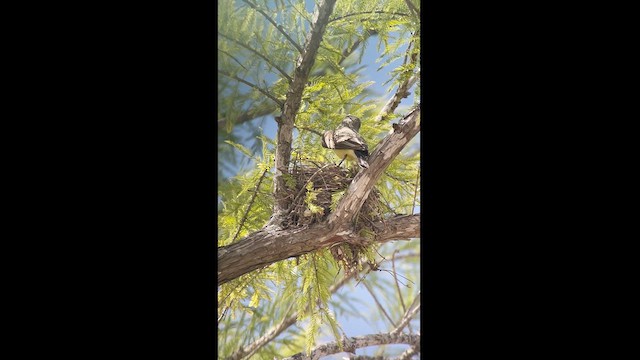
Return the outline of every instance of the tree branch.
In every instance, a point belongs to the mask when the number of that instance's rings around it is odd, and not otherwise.
[[[344,349],[356,349],[371,346],[393,344],[408,344],[413,345],[420,342],[420,335],[411,335],[403,334],[396,337],[392,336],[389,334],[368,334],[368,335],[346,338],[341,341]],[[305,360],[318,359],[324,356],[343,352],[336,341],[316,347],[310,354],[310,356],[305,356],[302,352],[282,360]]]
[[[395,264],[395,255],[400,251],[397,249],[395,249],[392,254],[392,260],[391,258],[392,267],[394,282],[396,286],[396,288],[403,311],[406,312],[406,307],[402,294],[400,287],[396,269]],[[412,331],[411,326],[409,329],[411,333]]]
[[[217,50],[222,53],[226,55],[232,59],[240,66],[244,69],[247,70],[247,69],[239,60],[229,53],[223,50],[218,48]]]
[[[219,73],[233,79],[243,83],[259,91],[280,106],[284,105],[283,104],[283,103],[272,95],[267,91],[254,84],[236,76],[229,73],[223,70],[218,69]]]
[[[241,114],[234,119],[233,119],[235,124],[240,124],[272,113],[278,109],[270,102],[265,101]],[[219,130],[223,129],[228,117],[220,117],[218,120],[218,128]]]
[[[421,218],[420,214],[414,214],[412,215],[401,215],[394,217],[390,220],[386,220],[383,222],[377,222],[372,225],[376,235],[376,242],[384,243],[393,240],[416,238],[420,236],[420,222]]]
[[[249,6],[263,15],[280,33],[284,35],[287,40],[297,49],[299,53],[303,54],[304,53],[302,48],[285,32],[282,26],[277,24],[272,18],[261,9],[258,8],[257,5],[247,0],[241,0],[244,2],[249,5]]]
[[[239,227],[232,240],[232,242],[235,241],[243,226],[247,218],[249,212],[258,193],[259,188],[268,170],[269,169],[265,169],[258,182],[255,188],[251,198],[242,218]]]
[[[260,117],[270,114],[277,110],[277,108],[273,106],[269,105],[261,106],[257,108],[253,108],[240,115],[235,119],[235,123],[238,124],[246,122],[254,119]],[[342,64],[362,43],[366,41],[372,36],[378,33],[375,31],[372,30],[365,32],[363,39],[356,40],[352,46],[347,48],[343,49],[342,57],[338,64],[342,65]],[[226,120],[224,116],[218,119],[218,129],[223,128]],[[318,76],[326,74],[326,69],[323,73],[317,74]],[[271,104],[270,102],[265,104]]]
[[[318,131],[307,127],[296,125],[294,127],[300,130],[303,130],[311,132],[321,137],[322,137],[323,134],[322,133]]]
[[[330,20],[328,21],[331,22],[338,21],[349,17],[366,14],[381,14],[394,15],[403,16],[407,16],[410,14],[404,13],[394,12],[390,12],[378,10],[376,11],[369,11],[352,13],[337,17]]]
[[[366,41],[372,36],[376,35],[379,33],[375,30],[365,30],[365,31],[362,38],[358,38],[352,45],[352,46],[343,50],[341,59],[338,63],[340,66],[360,45],[360,44]]]
[[[377,306],[380,311],[393,326],[397,326],[393,320],[379,301],[371,288],[366,282],[362,282],[367,290],[369,292]]]
[[[256,50],[241,42],[225,34],[218,31],[218,35],[219,35],[239,45],[252,52],[264,60],[270,65],[276,69],[287,79],[290,84],[292,80],[292,79],[286,72],[277,65],[272,62],[265,56]]]
[[[400,355],[401,356],[396,359],[401,360],[408,360],[412,358],[412,356],[417,355],[420,351],[420,344],[418,341],[418,343],[412,346]]]
[[[405,313],[399,325],[393,330],[389,333],[392,337],[400,334],[401,330],[408,325],[410,321],[417,312],[419,312],[421,303],[420,302],[420,293],[414,298],[413,303]]]
[[[419,181],[420,177],[420,172],[421,168],[419,167],[418,169],[416,182],[415,185],[414,192],[414,196],[412,204],[411,213],[413,214],[415,210],[415,206],[417,198],[418,188]]]
[[[298,312],[295,312],[289,316],[284,318],[278,325],[272,328],[256,341],[251,344],[240,349],[232,354],[227,360],[239,360],[244,358],[248,358],[257,352],[257,351],[279,335],[288,328],[294,324],[295,324],[298,317]],[[329,290],[330,294],[334,294],[336,292],[358,273],[354,272],[346,276],[345,276],[339,281],[330,287]]]
[[[336,0],[325,0],[319,2],[315,11],[311,31],[307,36],[304,49],[297,61],[292,82],[287,93],[281,116],[279,118],[277,134],[277,146],[275,158],[275,170],[273,191],[275,200],[273,215],[265,228],[274,229],[280,229],[282,220],[286,214],[289,198],[285,195],[287,191],[284,175],[288,173],[288,169],[291,156],[293,136],[293,129],[296,115],[301,105],[302,94],[305,87],[326,27],[327,21],[333,10]]]
[[[396,125],[395,129],[376,146],[369,159],[369,168],[361,170],[355,177],[334,211],[326,221],[307,227],[281,230],[265,228],[250,235],[232,244],[218,248],[218,281],[219,285],[251,271],[285,259],[328,247],[333,244],[360,238],[351,229],[351,223],[377,181],[391,162],[420,130],[420,109],[418,107],[408,113],[406,117]],[[395,217],[373,225],[376,234],[374,241],[379,242],[420,236],[419,214]]]
[[[402,100],[404,98],[408,97],[410,93],[408,91],[417,81],[419,77],[419,73],[415,74],[405,81],[400,85],[395,93],[387,102],[383,107],[375,119],[376,122],[380,122],[389,114],[393,113]]]
[[[418,81],[420,72],[418,71],[401,83],[395,93],[387,102],[375,119],[376,122],[382,121],[387,115],[393,113],[403,98],[407,98],[410,94],[408,90]],[[418,53],[412,50],[412,45],[415,40],[412,40],[408,45],[403,62],[403,66],[407,64],[407,59],[410,63],[414,63],[417,61]],[[419,30],[418,32],[415,34],[419,34]]]
[[[335,228],[339,224],[348,223],[356,216],[358,211],[368,196],[377,181],[382,175],[391,162],[414,136],[420,131],[420,124],[418,120],[420,115],[420,107],[418,106],[408,113],[405,117],[395,128],[392,133],[387,136],[378,144],[369,157],[369,168],[362,170],[355,176],[348,189],[345,196],[341,199],[335,211],[328,217],[328,224],[329,228]]]
[[[405,2],[409,8],[410,10],[417,19],[420,20],[420,16],[419,11],[415,6],[410,0],[405,0]]]
[[[334,244],[344,241],[347,236],[335,236],[327,233],[326,224],[321,223],[309,228],[291,229],[274,232],[270,232],[263,230],[254,233],[230,245],[218,248],[218,285],[222,284],[254,270],[288,258],[299,256],[306,253],[329,247]],[[375,234],[375,242],[382,243],[394,240],[399,240],[420,237],[420,214],[400,216],[374,223],[372,227]],[[349,234],[352,239],[356,235]]]

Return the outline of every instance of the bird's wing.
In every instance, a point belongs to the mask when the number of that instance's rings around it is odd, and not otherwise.
[[[333,149],[335,149],[334,135],[334,131],[330,130],[329,131],[325,131],[322,137],[322,146],[326,148]]]
[[[334,133],[333,140],[335,144],[335,149],[367,150],[368,148],[366,143],[362,137],[356,132],[352,129],[348,127],[344,127],[337,129]]]

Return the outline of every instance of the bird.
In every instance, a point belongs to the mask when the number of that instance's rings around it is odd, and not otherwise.
[[[361,121],[358,117],[348,114],[342,121],[339,127],[335,130],[329,130],[324,132],[322,138],[322,146],[329,149],[333,149],[338,157],[342,158],[338,166],[346,159],[357,163],[362,169],[370,167],[367,161],[369,156],[368,147],[364,139],[358,132],[361,125]]]

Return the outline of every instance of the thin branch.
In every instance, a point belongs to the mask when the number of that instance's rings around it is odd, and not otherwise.
[[[417,19],[420,20],[420,16],[419,11],[415,6],[410,0],[405,0],[406,3],[410,10]]]
[[[285,316],[280,323],[269,330],[257,340],[233,353],[228,359],[232,360],[247,359],[290,327],[295,324],[298,317],[298,312],[294,312],[290,315],[286,316],[293,308],[293,304],[291,304],[285,313]],[[329,287],[329,293],[334,294],[357,275],[357,272],[353,272],[344,276],[340,280]],[[418,254],[411,253],[401,255],[395,258],[400,259],[410,257],[421,256]],[[368,262],[365,262],[362,271],[367,273],[372,270]]]
[[[395,256],[398,251],[396,248],[392,254],[392,258],[391,260],[392,264],[393,276],[396,287],[400,302],[401,306],[402,306],[403,312],[406,312],[406,307],[404,301],[399,284],[399,283],[395,266]]]
[[[402,330],[412,319],[420,310],[421,303],[420,302],[420,291],[414,299],[411,306],[409,308],[405,313],[399,325],[389,333],[391,336],[395,336],[399,334]]]
[[[418,71],[403,81],[398,87],[395,93],[387,102],[376,117],[374,121],[379,122],[383,120],[387,115],[393,113],[404,97],[405,99],[410,94],[408,90],[416,83],[419,78],[420,72]],[[413,40],[407,48],[403,62],[404,66],[407,62],[408,57],[410,63],[414,63],[417,61],[418,53],[412,50]]]
[[[403,65],[406,65],[409,58],[409,54],[413,52],[411,50],[411,49],[414,44],[414,40],[412,39],[409,44],[406,51],[405,50],[405,55],[403,61]],[[415,60],[415,56],[412,54],[411,59],[414,60]],[[415,33],[419,35],[419,31]],[[414,36],[413,33],[412,36]]]
[[[410,279],[400,274],[396,274],[398,273],[395,274],[401,277],[406,281],[410,283],[415,285],[415,283]],[[379,268],[378,271],[383,271],[389,273],[393,275],[393,274],[392,270],[385,269],[381,268]],[[402,285],[408,287],[406,288],[411,288],[410,284],[404,283],[398,280]]]
[[[292,82],[292,78],[282,69],[277,65],[272,62],[265,56],[261,53],[247,45],[225,34],[218,31],[218,35],[219,35],[239,45],[252,52],[264,60],[270,65],[279,71],[288,81],[290,83]]]
[[[343,349],[356,349],[370,346],[394,344],[408,344],[413,345],[420,342],[420,335],[412,335],[402,334],[398,336],[392,336],[389,334],[369,334],[367,335],[345,338],[341,341]],[[325,356],[342,352],[341,348],[337,342],[330,342],[330,343],[318,346],[307,356],[302,352],[281,360],[305,360],[318,359]]]
[[[296,7],[296,4],[294,4],[289,0],[287,0],[287,2],[291,8],[295,11],[310,25],[312,24],[312,21],[309,19],[308,14],[301,11]],[[306,12],[306,9],[305,10]]]
[[[324,135],[320,132],[316,130],[306,127],[298,125],[294,125],[294,127],[300,130],[303,130],[308,131],[317,135],[321,137]]]
[[[254,342],[234,352],[227,360],[233,360],[246,359],[250,357],[267,344],[274,339],[288,328],[296,323],[299,314],[296,310],[291,315],[287,316],[276,326],[267,331],[264,335]],[[339,281],[331,286],[329,289],[330,294],[333,294],[349,281],[355,277],[356,273],[355,272],[345,276]],[[292,304],[285,314],[288,314],[293,308],[293,302]]]
[[[274,106],[273,106],[271,102],[265,101],[255,107],[250,109],[245,112],[234,118],[234,123],[239,124],[253,120],[260,117],[268,115],[272,113],[278,109]],[[228,119],[226,117],[222,117],[218,119],[218,129],[224,128],[225,123]]]
[[[404,184],[411,185],[413,185],[414,184],[409,181],[401,179],[393,175],[392,175],[385,171],[385,175],[390,178],[400,182]]]
[[[394,327],[396,326],[395,322],[394,322],[377,298],[375,294],[371,288],[366,282],[362,282],[374,300],[374,301],[381,312]]]
[[[379,33],[375,30],[366,30],[366,31],[362,38],[358,38],[352,45],[352,46],[343,50],[341,59],[338,63],[340,66],[360,45],[360,44],[366,41],[372,36],[376,35]]]
[[[240,289],[244,288],[256,278],[260,273],[262,269],[261,267],[259,270],[240,285],[240,286],[236,287],[236,289]],[[231,290],[223,299],[218,302],[219,306],[225,302],[233,292]],[[223,314],[218,318],[218,322],[220,322],[224,317],[227,311],[226,310],[231,306],[227,306],[223,312]]]
[[[251,109],[240,115],[235,119],[235,123],[238,124],[253,120],[253,119],[270,114],[277,110],[274,106],[261,106],[256,109]],[[377,34],[377,31],[371,30],[365,34],[364,39],[359,39],[349,48],[347,48],[343,51],[341,60],[337,63],[340,65],[364,42],[368,40],[372,36]],[[226,119],[224,116],[218,119],[218,128],[221,129],[224,125]],[[315,76],[320,76],[326,74],[326,69],[323,71]]]
[[[238,229],[233,238],[232,241],[233,242],[235,241],[243,226],[247,218],[249,211],[250,210],[257,195],[259,190],[259,188],[269,169],[265,169],[260,178],[256,186],[255,186],[253,194],[245,211],[239,225]]]
[[[284,30],[282,26],[277,24],[272,18],[261,9],[257,7],[257,5],[247,0],[242,0],[243,2],[247,4],[252,8],[262,14],[280,33],[284,35],[287,40],[297,49],[300,54],[303,54],[304,52],[301,46],[296,43]]]
[[[376,11],[369,11],[352,13],[337,17],[330,20],[329,19],[329,23],[336,21],[338,21],[349,17],[361,15],[366,14],[384,14],[398,16],[408,16],[410,15],[406,13],[394,12],[390,12],[378,10]]]
[[[414,196],[412,206],[411,214],[414,214],[416,201],[417,197],[417,193],[420,176],[420,172],[421,168],[419,166],[417,176],[414,193]]]
[[[235,57],[224,50],[218,48],[218,51],[228,56],[241,66],[243,69],[247,70],[247,68],[236,58]]]
[[[259,91],[266,96],[272,100],[281,107],[283,106],[283,103],[272,95],[267,91],[254,84],[236,76],[229,73],[223,70],[218,69],[219,73],[228,77],[234,79],[247,85]]]

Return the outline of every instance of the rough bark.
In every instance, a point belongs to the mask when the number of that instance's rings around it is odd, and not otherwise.
[[[355,177],[335,210],[325,222],[306,228],[298,228],[281,230],[265,228],[227,246],[218,248],[218,285],[222,284],[249,272],[269,265],[275,262],[300,255],[341,242],[358,240],[358,235],[351,230],[352,221],[377,181],[391,162],[417,133],[420,129],[420,111],[419,107],[408,114],[387,137],[383,139],[373,151],[369,159],[370,168],[361,170]],[[386,220],[371,227],[377,235],[375,241],[383,242],[393,239],[420,237],[419,214],[418,215],[402,216]]]
[[[349,230],[338,234],[336,229],[329,229],[325,223],[321,223],[308,228],[283,230],[279,231],[268,231],[262,230],[254,233],[235,243],[218,249],[218,286],[249,272],[285,259],[298,256],[348,240],[356,241],[360,238]],[[375,242],[387,242],[391,240],[400,240],[420,237],[420,214],[401,216],[376,223],[372,226],[376,232]]]
[[[402,100],[404,98],[408,97],[410,94],[408,90],[416,83],[418,79],[418,75],[413,75],[399,86],[396,92],[387,102],[380,111],[378,116],[376,116],[375,121],[378,122],[382,121],[386,116],[394,112]]]
[[[333,342],[316,347],[308,357],[302,353],[283,359],[284,360],[313,360],[320,359],[321,357],[346,351],[348,352],[355,353],[355,349],[372,346],[391,344],[404,344],[415,345],[420,343],[420,335],[414,335],[402,334],[395,336],[388,334],[370,334],[368,335],[346,338],[342,340],[343,349],[340,349],[339,344],[335,342]]]
[[[278,122],[277,139],[277,146],[275,158],[275,169],[273,193],[275,198],[274,213],[266,228],[278,229],[291,199],[287,196],[284,174],[287,174],[291,156],[293,131],[295,118],[301,104],[302,93],[306,84],[330,16],[337,0],[327,0],[319,2],[315,12],[311,29],[306,39],[304,49],[297,61],[292,82],[287,92],[285,102]]]

